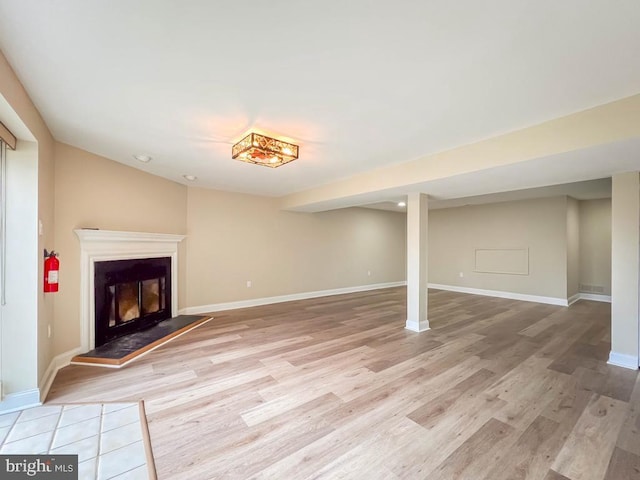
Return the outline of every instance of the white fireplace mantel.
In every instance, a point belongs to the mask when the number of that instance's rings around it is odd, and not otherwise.
[[[80,268],[81,291],[80,318],[81,348],[84,353],[95,347],[95,302],[94,271],[95,262],[117,260],[144,258],[171,257],[171,280],[172,316],[176,316],[178,309],[178,245],[185,237],[184,235],[153,233],[118,231],[87,229],[76,229],[74,231],[80,240],[81,251]]]

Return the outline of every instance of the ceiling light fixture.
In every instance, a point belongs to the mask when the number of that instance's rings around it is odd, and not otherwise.
[[[399,202],[397,204],[398,207],[405,207],[406,205],[407,204],[403,201]]]
[[[257,133],[251,132],[232,147],[232,158],[246,162],[265,166],[275,168],[290,162],[298,158],[299,148],[297,145],[289,143]]]
[[[197,180],[197,177],[193,175],[190,175],[186,174],[182,176],[189,181],[193,181]]]
[[[152,159],[152,157],[148,155],[144,154],[137,154],[132,157],[141,162],[146,163],[150,162]]]

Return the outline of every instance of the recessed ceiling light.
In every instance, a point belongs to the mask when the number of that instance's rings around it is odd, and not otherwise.
[[[137,154],[132,156],[137,160],[141,162],[146,163],[150,162],[152,159],[152,157],[148,155],[144,154]]]
[[[407,204],[403,201],[399,202],[397,204],[398,207],[405,207],[406,205]]]
[[[190,175],[186,174],[182,176],[189,181],[193,181],[197,180],[197,177],[193,175]]]

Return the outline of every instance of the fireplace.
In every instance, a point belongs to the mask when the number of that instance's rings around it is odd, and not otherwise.
[[[81,298],[80,333],[80,344],[75,353],[85,353],[102,344],[112,338],[156,323],[164,318],[176,317],[178,313],[178,245],[186,236],[162,233],[131,232],[89,229],[74,230],[80,241]],[[100,288],[96,285],[101,268],[110,264],[122,269],[120,273],[108,271],[111,280],[103,280]],[[97,318],[106,310],[106,327],[98,327]],[[136,270],[132,265],[147,264],[140,276],[131,276]],[[100,306],[95,305],[100,294],[104,296]]]
[[[171,257],[106,261],[96,262],[94,269],[95,279],[94,283],[95,293],[95,347],[100,346],[112,339],[153,326],[160,321],[171,318]]]

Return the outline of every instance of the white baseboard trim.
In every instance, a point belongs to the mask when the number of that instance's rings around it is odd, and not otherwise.
[[[11,393],[5,395],[2,402],[0,402],[0,413],[2,414],[37,406],[41,405],[40,396],[40,392],[38,388],[27,390],[21,392]]]
[[[40,397],[40,401],[44,402],[57,373],[60,369],[70,364],[71,358],[78,354],[82,353],[81,346],[58,355],[52,359],[39,384]]]
[[[428,288],[464,293],[494,297],[548,304],[562,306],[568,306],[568,302],[567,299],[554,297],[549,297],[501,291],[479,289],[474,288],[428,283]]]
[[[214,304],[182,308],[179,312],[181,314],[202,314],[212,312],[237,309],[292,301],[352,293],[395,287],[406,285],[406,281],[400,281],[365,285],[318,291],[308,292],[270,297],[266,297],[239,301]]]
[[[598,294],[586,293],[579,293],[579,299],[582,300],[587,300],[607,303],[611,303],[611,296],[609,295]]]
[[[570,306],[580,300],[581,300],[581,295],[578,293],[568,298],[567,301],[568,306]]]
[[[609,357],[608,364],[626,368],[634,370],[638,370],[639,361],[638,357],[633,355],[623,354],[611,351]]]
[[[80,347],[57,356],[52,359],[43,376],[39,383],[39,387],[21,392],[6,394],[0,404],[0,413],[8,413],[14,411],[41,405],[44,401],[59,369],[69,364],[72,357],[81,352]]]
[[[426,320],[419,322],[414,321],[410,320],[406,321],[405,329],[418,333],[430,330],[430,328],[428,320]]]

